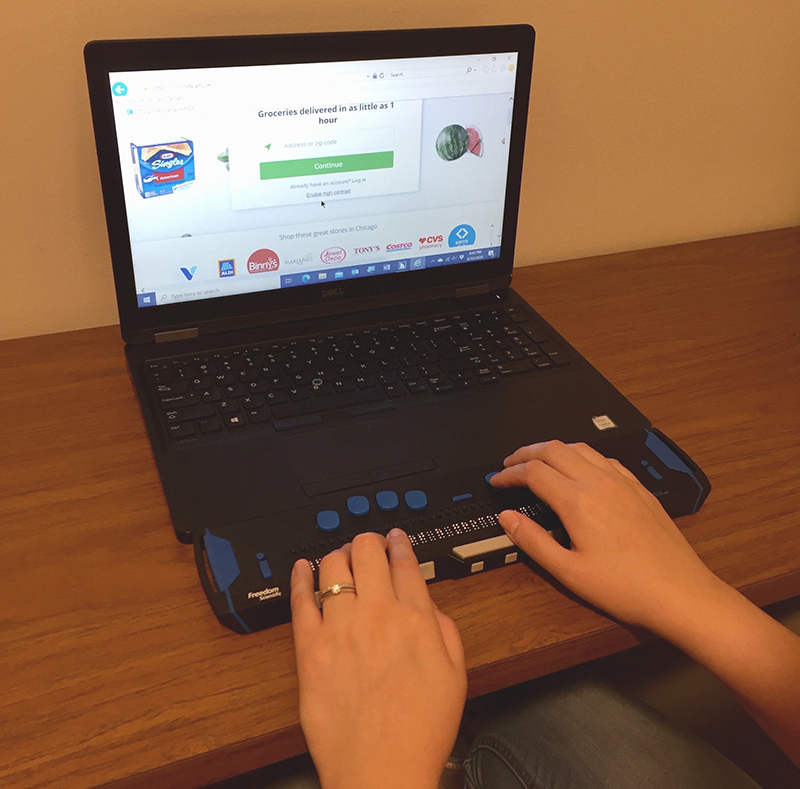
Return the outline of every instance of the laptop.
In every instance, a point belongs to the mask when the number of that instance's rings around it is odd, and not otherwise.
[[[709,489],[701,471],[511,288],[534,44],[533,27],[517,26],[214,38],[90,42],[85,60],[122,336],[129,367],[178,540],[193,544],[202,584],[220,620],[240,633],[288,620],[288,576],[294,559],[305,555],[313,562],[362,530],[407,529],[428,580],[470,574],[517,561],[493,514],[510,503],[486,485],[486,477],[519,445],[552,438],[588,442],[619,457],[678,515],[698,509]],[[554,522],[556,516],[532,497],[513,504]]]

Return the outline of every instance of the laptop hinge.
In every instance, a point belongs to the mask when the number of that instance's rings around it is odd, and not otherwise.
[[[199,336],[199,332],[198,328],[194,327],[192,328],[163,332],[155,333],[154,337],[155,343],[160,343],[195,338]]]
[[[455,289],[455,297],[458,298],[468,297],[490,293],[490,286],[486,284],[479,285],[460,288]]]

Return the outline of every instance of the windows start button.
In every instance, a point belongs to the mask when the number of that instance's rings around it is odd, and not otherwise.
[[[260,179],[264,180],[325,174],[329,172],[351,172],[392,168],[394,160],[394,151],[389,151],[369,153],[277,161],[260,163]]]

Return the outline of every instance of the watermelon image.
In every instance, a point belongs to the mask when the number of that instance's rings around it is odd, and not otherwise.
[[[482,156],[482,140],[480,131],[477,128],[469,126],[465,128],[468,135],[468,151],[473,154],[478,156]]]
[[[436,140],[436,149],[437,153],[443,160],[448,161],[456,160],[462,156],[467,152],[470,140],[468,132],[463,126],[456,124],[452,124],[441,130]]]

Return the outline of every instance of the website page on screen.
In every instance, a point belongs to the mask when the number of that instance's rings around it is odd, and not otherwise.
[[[110,79],[138,302],[141,307],[404,272],[495,258],[500,250],[517,61],[516,52],[449,57],[112,73]]]

